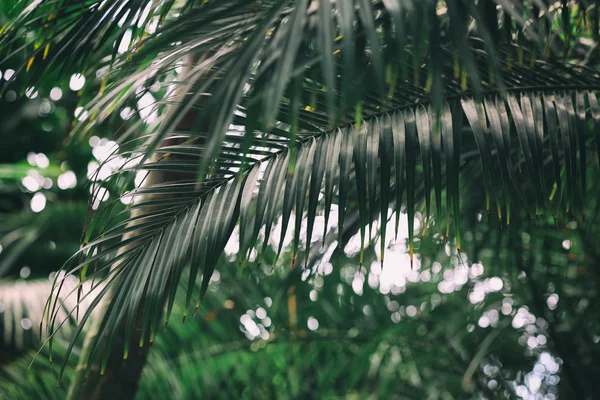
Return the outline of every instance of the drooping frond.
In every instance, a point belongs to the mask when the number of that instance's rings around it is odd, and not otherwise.
[[[292,149],[275,141],[262,162],[234,152],[223,153],[198,191],[194,180],[166,182],[141,187],[126,196],[142,196],[129,208],[143,211],[130,219],[125,231],[123,224],[103,231],[105,235],[90,241],[82,251],[94,255],[70,264],[68,269],[72,274],[98,260],[103,269],[116,265],[105,279],[110,283],[117,277],[122,280],[111,305],[104,329],[123,322],[130,327],[139,311],[139,297],[145,291],[144,322],[148,337],[153,340],[164,297],[168,298],[167,321],[177,286],[185,267],[189,263],[192,283],[200,273],[203,284],[198,299],[204,295],[217,261],[232,233],[240,215],[242,224],[239,231],[240,258],[244,263],[259,238],[261,229],[265,228],[265,236],[257,248],[260,261],[274,223],[281,216],[283,229],[275,241],[282,244],[291,214],[295,214],[293,253],[298,253],[300,225],[305,214],[310,227],[313,223],[320,194],[326,199],[338,198],[338,205],[350,195],[350,184],[355,184],[364,244],[369,216],[386,210],[390,201],[397,216],[402,209],[405,195],[409,225],[409,246],[412,255],[417,181],[425,182],[425,203],[429,206],[428,195],[433,190],[437,208],[447,220],[446,234],[454,223],[459,246],[459,172],[465,159],[466,145],[474,143],[481,160],[482,184],[485,188],[487,210],[495,206],[500,219],[510,225],[511,207],[525,208],[534,219],[545,209],[563,221],[572,212],[582,213],[585,209],[586,167],[595,164],[590,149],[596,124],[596,92],[584,91],[557,92],[551,87],[544,91],[540,86],[536,91],[510,92],[506,98],[484,96],[482,102],[463,95],[452,104],[443,103],[438,115],[434,106],[408,106],[360,120],[360,126],[347,124],[333,131],[303,138]],[[193,176],[200,162],[193,158],[178,159],[171,156],[156,161],[137,165],[135,171],[168,171]],[[203,149],[186,143],[171,145],[167,142],[157,148],[159,154],[196,154]],[[113,241],[123,233],[143,229],[143,233],[118,243]],[[235,144],[241,136],[231,131],[225,137]],[[191,285],[187,295],[188,306],[194,296]],[[343,214],[339,219],[339,230],[343,231]],[[195,138],[192,132],[177,137]],[[583,123],[584,130],[577,130],[577,123]],[[394,185],[394,197],[390,193],[391,181]],[[120,249],[124,250],[118,257],[114,256]],[[147,200],[141,195],[155,196]],[[447,203],[440,204],[444,195]]]
[[[447,1],[361,1],[212,2],[189,8],[130,45],[131,51],[109,56],[94,46],[109,46],[118,32],[113,25],[122,18],[129,27],[139,20],[111,9],[120,2],[108,1],[55,20],[73,29],[90,19],[96,23],[78,46],[76,36],[61,37],[52,42],[46,59],[70,71],[97,72],[103,84],[75,132],[107,127],[115,112],[148,96],[157,101],[129,123],[120,135],[122,168],[97,189],[97,197],[107,186],[131,200],[128,219],[114,223],[111,204],[101,209],[89,224],[83,248],[65,265],[68,273],[94,278],[106,285],[91,303],[91,311],[112,286],[114,293],[89,359],[103,352],[105,366],[117,327],[125,325],[125,356],[129,350],[134,322],[142,322],[141,345],[153,340],[165,304],[168,323],[179,281],[189,264],[190,284],[186,294],[186,311],[193,301],[198,308],[222,252],[239,222],[240,261],[245,265],[251,251],[258,251],[258,262],[265,262],[264,251],[273,239],[281,252],[287,230],[294,232],[291,248],[295,259],[302,258],[300,233],[304,216],[309,227],[304,247],[310,247],[316,213],[323,205],[327,221],[335,203],[340,233],[350,199],[359,209],[362,250],[372,238],[370,222],[380,214],[385,226],[390,203],[397,218],[406,209],[411,260],[414,252],[414,219],[417,205],[424,197],[426,230],[432,223],[432,191],[438,220],[446,217],[445,236],[450,239],[451,225],[460,249],[460,171],[477,156],[487,211],[494,206],[503,224],[510,225],[512,208],[523,208],[535,219],[546,209],[556,218],[585,213],[586,169],[592,162],[593,137],[600,129],[597,96],[600,84],[598,73],[554,59],[551,24],[556,15],[537,1],[534,6],[511,1]],[[33,8],[7,30],[6,42],[36,17],[38,8]],[[54,331],[53,300],[46,306],[46,319]],[[134,187],[131,178],[147,174],[146,183]],[[280,237],[271,238],[272,232],[281,217]],[[203,277],[199,294],[193,291],[197,275]],[[108,42],[97,42],[106,30]],[[71,48],[70,58],[59,56]],[[143,128],[146,135],[134,135]]]

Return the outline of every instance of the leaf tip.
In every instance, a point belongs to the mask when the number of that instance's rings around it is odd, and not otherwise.
[[[34,57],[31,57],[28,62],[26,68],[26,72],[29,72],[33,63],[35,59],[35,55]]]

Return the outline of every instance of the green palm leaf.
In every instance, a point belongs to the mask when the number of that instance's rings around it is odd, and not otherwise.
[[[145,135],[134,136],[135,128],[120,133],[121,154],[128,162],[102,185],[134,199],[128,209],[134,213],[124,222],[113,223],[109,204],[92,222],[85,245],[65,266],[68,276],[92,277],[110,288],[112,299],[92,348],[88,370],[95,355],[103,352],[105,365],[119,325],[138,320],[141,324],[140,346],[152,341],[166,302],[168,318],[184,267],[192,266],[186,297],[189,306],[198,274],[202,279],[197,306],[205,294],[217,262],[241,215],[243,226],[239,258],[245,265],[249,253],[261,239],[258,262],[271,263],[266,254],[273,228],[281,215],[284,223],[277,249],[281,251],[291,215],[295,213],[293,251],[296,255],[306,202],[310,229],[323,190],[326,216],[336,196],[341,230],[349,196],[356,194],[360,219],[362,264],[365,245],[371,239],[371,223],[378,214],[387,220],[391,176],[395,187],[394,213],[400,214],[405,186],[410,256],[415,252],[414,219],[420,200],[424,197],[428,225],[430,217],[430,191],[435,190],[436,208],[451,216],[456,227],[456,245],[460,250],[460,172],[473,152],[480,157],[487,211],[492,197],[496,201],[499,218],[517,203],[509,201],[513,186],[524,209],[528,198],[535,199],[535,215],[545,207],[553,185],[558,184],[558,197],[568,198],[563,216],[584,212],[585,174],[592,132],[588,132],[586,121],[597,121],[597,96],[600,80],[579,67],[552,60],[537,60],[537,49],[549,43],[530,7],[511,0],[499,1],[500,9],[484,7],[486,18],[500,22],[509,40],[501,40],[493,23],[487,30],[475,1],[449,1],[446,9],[437,1],[413,2],[360,0],[331,8],[331,3],[252,1],[209,2],[195,6],[188,2],[168,2],[159,11],[146,1],[126,2],[83,3],[79,12],[73,2],[32,3],[5,31],[0,45],[8,49],[16,36],[36,21],[47,21],[48,28],[33,55],[51,45],[42,67],[59,67],[68,72],[97,72],[104,86],[87,106],[90,116],[76,126],[74,138],[106,125],[115,111],[149,93],[156,83],[165,92],[153,105],[158,118],[135,120],[134,128],[146,126]],[[548,158],[543,145],[546,136],[553,138],[552,158],[556,172],[567,176],[564,185],[542,173]],[[109,46],[124,39],[118,23],[133,29],[134,48],[119,56]],[[50,332],[54,332],[56,297],[44,309]],[[524,161],[527,174],[508,181],[497,170],[516,174]],[[132,190],[133,174],[148,173],[147,182]],[[513,62],[513,32],[524,37],[517,48],[517,62]],[[149,21],[157,17],[158,29],[148,32]],[[172,71],[185,61],[185,74]],[[425,182],[417,199],[417,180]],[[441,203],[443,189],[447,198],[445,211]],[[54,290],[60,294],[61,281],[56,281]],[[499,97],[495,104],[483,96]],[[143,20],[144,7],[151,7]],[[451,228],[447,217],[446,237]]]

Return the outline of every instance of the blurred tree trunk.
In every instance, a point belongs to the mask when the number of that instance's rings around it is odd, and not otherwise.
[[[144,299],[141,300],[135,324],[131,336],[130,350],[127,361],[123,361],[123,353],[125,342],[125,327],[121,325],[119,333],[115,336],[114,345],[107,364],[104,376],[100,376],[100,357],[96,357],[92,362],[89,376],[85,376],[89,357],[92,350],[94,340],[97,336],[100,326],[116,290],[118,284],[115,284],[105,295],[97,315],[86,332],[86,336],[73,380],[69,389],[68,399],[78,400],[83,399],[89,400],[112,399],[131,399],[135,397],[142,372],[147,360],[150,345],[146,342],[143,347],[139,347],[144,308]],[[150,171],[143,185],[153,185],[181,179],[190,179],[190,175],[163,171]],[[192,109],[176,126],[175,131],[190,130],[198,111]],[[185,75],[189,73],[189,66],[193,64],[195,60],[189,57],[184,62],[184,69],[179,78],[181,82],[185,82]],[[138,235],[143,231],[137,230],[124,235],[124,239]],[[185,98],[185,90],[187,86],[182,86],[178,94],[181,98]],[[139,209],[132,212],[132,216],[150,211],[146,208],[140,213]],[[173,107],[166,110],[166,114],[173,113]],[[169,140],[169,145],[178,144],[173,140]],[[152,156],[153,161],[158,161],[157,156]],[[146,195],[145,200],[155,196]],[[127,251],[124,247],[120,252]],[[119,265],[115,264],[113,269]]]

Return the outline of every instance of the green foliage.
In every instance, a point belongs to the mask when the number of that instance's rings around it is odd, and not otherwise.
[[[535,230],[541,239],[552,226],[568,226],[573,220],[590,230],[596,220],[594,192],[600,157],[600,113],[597,96],[600,87],[593,46],[584,57],[587,41],[598,36],[598,11],[585,1],[548,6],[546,2],[488,1],[226,1],[71,1],[19,3],[0,35],[1,63],[17,70],[4,89],[5,95],[35,85],[45,97],[54,81],[82,73],[90,83],[79,92],[81,108],[67,140],[74,154],[54,157],[45,174],[60,174],[59,161],[68,157],[81,171],[90,157],[85,140],[110,132],[116,144],[101,157],[96,175],[77,172],[91,180],[89,208],[96,210],[85,222],[81,248],[69,258],[56,278],[43,314],[47,333],[52,338],[62,321],[55,313],[67,279],[91,280],[98,297],[76,287],[69,294],[89,303],[66,350],[59,375],[69,374],[69,356],[97,305],[106,297],[107,310],[83,356],[84,370],[105,373],[114,345],[124,339],[123,354],[127,360],[138,325],[141,346],[160,342],[159,327],[176,315],[187,318],[193,300],[200,313],[217,298],[210,284],[230,240],[239,243],[235,259],[245,270],[276,269],[291,280],[277,286],[290,305],[301,284],[290,279],[310,263],[319,239],[315,220],[323,213],[323,244],[343,249],[357,231],[359,247],[354,269],[374,271],[367,262],[376,250],[382,268],[391,268],[386,253],[392,230],[402,244],[406,235],[410,268],[423,267],[428,240],[435,260],[443,245],[456,273],[480,232],[472,220],[477,211],[488,216],[488,241],[501,229],[510,229],[492,254],[518,266],[528,285],[521,304],[530,302],[542,313],[547,288],[532,277],[545,267],[527,266],[522,234]],[[284,392],[290,399],[315,388],[313,395],[380,395],[454,398],[471,389],[472,377],[504,332],[508,318],[487,335],[468,335],[464,328],[465,295],[453,308],[423,306],[419,317],[398,325],[381,314],[372,320],[355,302],[383,305],[379,292],[344,300],[344,287],[335,285],[314,306],[334,323],[320,335],[301,334],[291,313],[287,330],[224,352],[212,368],[178,368],[167,352],[150,360],[146,382],[139,393],[234,393],[248,397],[266,397]],[[30,230],[15,217],[3,237],[15,237],[0,263],[0,276],[43,236],[40,221]],[[498,355],[487,363],[506,373],[494,386],[477,377],[480,392],[513,393],[522,365],[514,366]],[[212,350],[239,337],[237,314],[228,328],[211,326],[219,334],[187,352],[201,354],[186,361],[198,366]],[[14,188],[25,167],[23,150],[0,169],[2,186]],[[346,318],[355,326],[381,327],[380,331],[365,329],[378,340],[364,345],[340,323]],[[159,382],[157,376],[176,370],[190,382],[205,382],[197,388]],[[396,364],[417,354],[446,361],[440,371],[429,366],[417,373],[419,361]],[[564,369],[575,397],[594,393],[593,384],[576,385],[578,373]],[[538,323],[564,358],[553,324]],[[274,363],[248,372],[263,351]],[[440,317],[460,322],[456,327],[431,328]],[[498,276],[511,273],[499,260],[489,260]],[[435,290],[453,292],[440,282],[420,304],[430,304]],[[383,359],[383,373],[370,374],[376,357]],[[334,368],[343,360],[351,360],[363,368]],[[332,374],[326,379],[311,371],[316,364]],[[422,328],[435,346],[415,340]],[[404,305],[414,300],[408,290],[397,299]],[[584,354],[592,335],[585,343],[571,343]],[[350,341],[349,347],[326,344],[331,340]],[[442,357],[428,354],[449,343]],[[326,233],[337,225],[337,243]],[[582,358],[582,365],[594,372],[593,362]],[[29,100],[18,101],[13,107],[26,109]],[[217,381],[214,375],[233,376],[231,381]],[[436,376],[439,386],[422,385]],[[273,370],[286,372],[267,381]],[[331,305],[350,307],[345,314]]]

